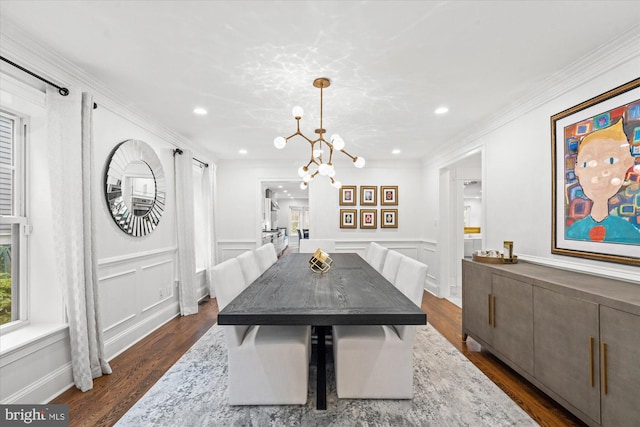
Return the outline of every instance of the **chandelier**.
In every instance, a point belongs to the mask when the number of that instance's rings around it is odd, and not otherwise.
[[[300,136],[310,143],[311,153],[310,160],[298,169],[298,175],[304,180],[300,185],[300,189],[306,189],[309,182],[313,180],[317,175],[328,176],[332,186],[336,188],[341,188],[341,182],[335,179],[336,172],[332,162],[334,151],[339,151],[349,157],[353,162],[355,167],[362,168],[365,164],[365,159],[361,157],[353,156],[344,150],[345,143],[338,134],[332,134],[328,141],[323,138],[326,131],[322,126],[323,110],[323,89],[330,86],[330,80],[327,78],[318,78],[313,81],[313,86],[320,89],[320,127],[314,131],[319,136],[312,140],[300,132],[300,121],[303,115],[303,109],[299,106],[295,106],[291,112],[297,123],[297,131],[288,137],[277,136],[274,140],[274,144],[277,149],[283,149],[288,141],[295,136]],[[325,145],[328,150],[328,158],[326,158],[324,153]]]

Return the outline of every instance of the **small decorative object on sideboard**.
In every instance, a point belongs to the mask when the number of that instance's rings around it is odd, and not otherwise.
[[[512,253],[510,258],[506,258],[505,255],[496,250],[479,250],[472,254],[473,261],[492,264],[516,264],[518,261],[518,257]]]
[[[513,258],[513,242],[511,241],[504,241],[504,245],[503,243],[504,249],[503,256],[505,263],[510,263]]]

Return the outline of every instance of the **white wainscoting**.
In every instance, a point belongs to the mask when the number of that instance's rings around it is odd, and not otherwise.
[[[100,294],[102,321],[105,343],[105,355],[109,360],[121,353],[160,326],[178,315],[179,309],[176,274],[176,246],[151,251],[102,260],[98,261],[98,285]]]
[[[439,272],[439,260],[437,257],[437,241],[421,241],[421,253],[418,259],[422,262],[429,266],[427,277],[426,285],[425,289],[436,296],[439,296],[439,286],[438,282]]]
[[[0,369],[2,396],[1,404],[36,403],[46,403],[63,391],[72,383],[72,374],[70,362],[69,328],[65,326],[38,338],[3,356],[0,362]],[[41,363],[44,359],[48,363]]]
[[[243,253],[247,251],[256,249],[258,246],[255,240],[223,240],[218,242],[218,258],[219,262],[221,262],[234,258]]]

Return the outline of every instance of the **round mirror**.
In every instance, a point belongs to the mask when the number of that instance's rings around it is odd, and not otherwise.
[[[143,236],[152,232],[157,226],[164,209],[166,193],[164,172],[161,163],[154,150],[145,142],[138,140],[128,140],[121,143],[114,148],[109,159],[105,175],[105,194],[108,207],[115,222],[125,233],[135,236]]]

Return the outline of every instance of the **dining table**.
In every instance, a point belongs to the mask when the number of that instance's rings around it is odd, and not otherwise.
[[[332,325],[426,325],[427,315],[357,253],[335,253],[329,255],[332,261],[329,270],[323,273],[314,272],[310,267],[310,254],[291,253],[283,256],[245,289],[220,312],[217,319],[220,325],[310,325],[315,327],[317,334],[316,358],[317,362],[316,409],[326,410],[326,336]]]

